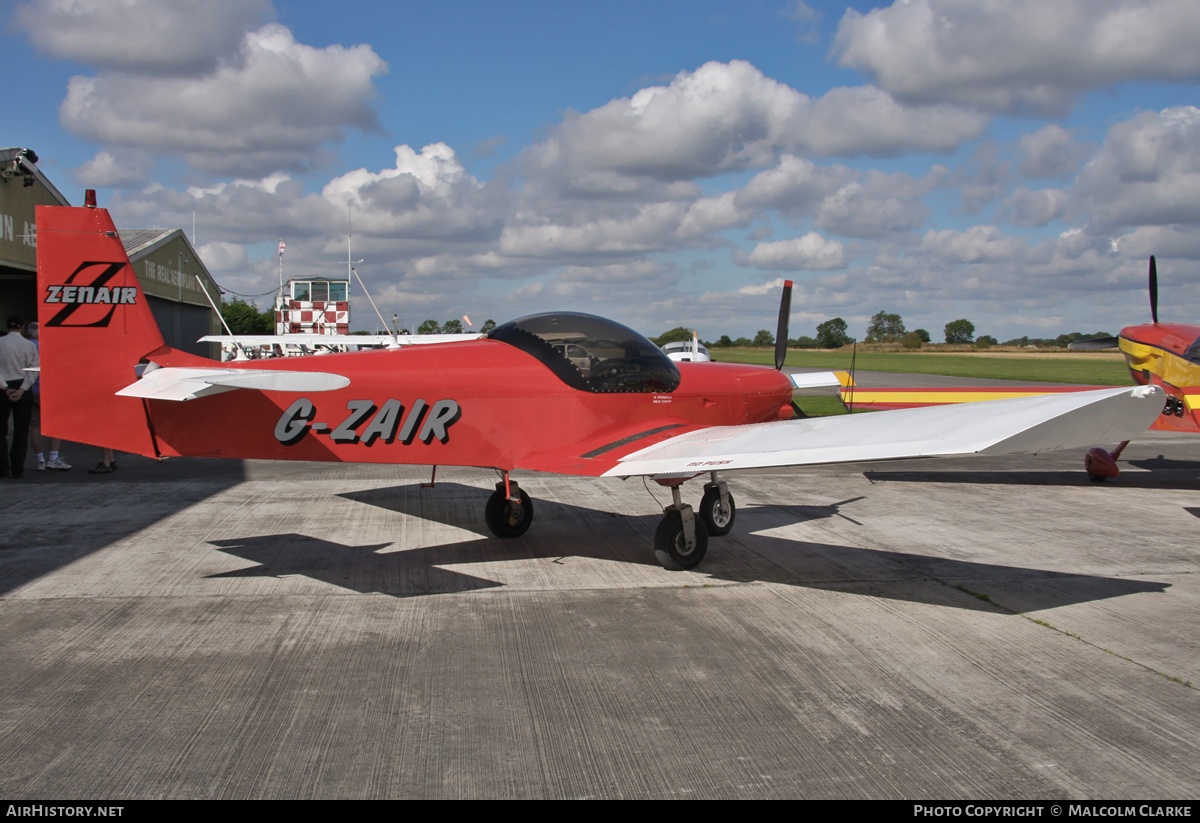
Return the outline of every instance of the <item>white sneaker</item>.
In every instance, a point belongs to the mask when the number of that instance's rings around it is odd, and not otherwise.
[[[44,460],[38,460],[36,466],[36,471],[46,471],[46,464]]]
[[[72,466],[66,463],[60,458],[53,461],[47,462],[46,467],[52,470],[65,471],[70,470]]]

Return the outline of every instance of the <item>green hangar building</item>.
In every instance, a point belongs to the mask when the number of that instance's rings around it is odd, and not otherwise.
[[[219,358],[219,345],[196,342],[202,335],[222,333],[220,319],[207,300],[197,278],[215,301],[221,300],[218,288],[182,229],[118,229],[119,235],[167,345],[207,357]],[[37,167],[37,154],[28,148],[0,148],[0,320],[15,313],[30,322],[37,317],[36,271],[37,259],[35,208],[39,205],[71,205]]]

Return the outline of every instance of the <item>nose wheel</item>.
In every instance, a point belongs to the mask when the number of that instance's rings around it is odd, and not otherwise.
[[[496,483],[496,489],[488,499],[485,509],[485,520],[489,528],[496,536],[504,538],[518,537],[526,532],[533,520],[533,502],[524,490],[520,489],[516,482],[510,481]]]
[[[733,496],[728,491],[724,481],[717,481],[706,484],[704,493],[699,508],[699,516],[703,523],[706,531],[711,536],[722,536],[729,533],[733,526],[736,516],[736,506]]]

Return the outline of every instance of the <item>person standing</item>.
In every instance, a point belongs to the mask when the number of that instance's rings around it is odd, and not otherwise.
[[[13,421],[13,437],[10,450],[0,449],[0,477],[22,478],[24,474],[24,467],[29,441],[29,431],[33,405],[33,397],[29,390],[38,374],[25,369],[39,367],[38,347],[20,333],[26,324],[16,315],[7,318],[7,334],[0,338],[0,378],[5,384],[5,390],[0,395],[0,419],[6,423],[11,413]]]
[[[30,426],[30,439],[37,462],[37,471],[53,470],[60,471],[68,471],[73,467],[63,460],[59,452],[61,442],[59,438],[47,438],[49,447],[49,457],[48,462],[43,449],[43,439],[41,435],[40,406],[40,372],[29,390],[33,400],[33,407]],[[39,345],[38,322],[29,322],[25,330],[25,336],[37,346]]]

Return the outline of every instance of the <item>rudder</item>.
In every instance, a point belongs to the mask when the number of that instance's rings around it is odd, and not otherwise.
[[[38,206],[36,210],[38,254],[37,260],[42,422],[46,435],[154,457],[156,450],[142,399],[116,396],[115,392],[136,381],[135,366],[149,356],[168,352],[108,211],[102,208]]]

